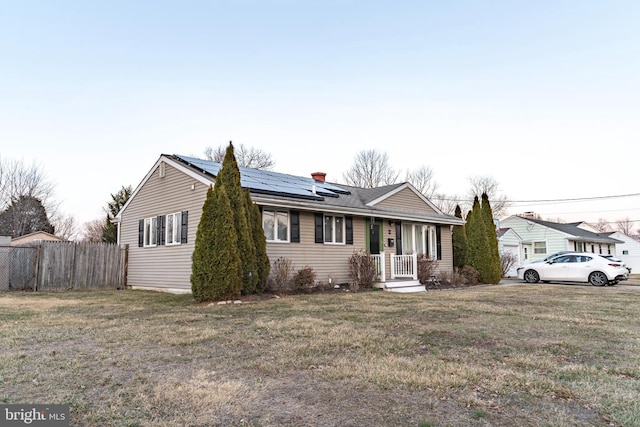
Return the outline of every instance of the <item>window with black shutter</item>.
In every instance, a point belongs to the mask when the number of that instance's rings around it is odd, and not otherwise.
[[[353,244],[353,217],[345,217],[345,225],[346,239],[345,243],[351,245]]]
[[[295,243],[300,243],[300,226],[299,211],[289,211],[290,219],[291,229],[290,242]]]
[[[185,244],[187,243],[188,227],[188,211],[182,211],[181,216],[181,238],[180,243]]]
[[[324,241],[324,226],[323,228],[324,215],[321,213],[316,213],[314,217],[315,231],[315,243],[323,243]]]
[[[140,220],[139,221],[138,241],[138,247],[143,247],[144,245],[144,233],[145,221],[146,220],[142,219]]]

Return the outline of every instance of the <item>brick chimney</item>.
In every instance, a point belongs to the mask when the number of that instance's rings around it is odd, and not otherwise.
[[[315,181],[324,183],[325,181],[326,173],[322,172],[315,172],[311,173],[311,176]]]

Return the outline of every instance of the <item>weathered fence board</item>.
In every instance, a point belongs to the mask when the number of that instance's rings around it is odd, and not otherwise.
[[[40,242],[35,245],[0,248],[0,289],[31,289],[39,291],[52,291],[94,289],[123,288],[126,284],[126,273],[127,247],[114,244],[94,243],[48,242]],[[7,257],[2,256],[6,251]],[[5,275],[8,279],[4,280]]]
[[[35,284],[36,276],[37,248],[30,246],[20,246],[16,247],[8,246],[0,246],[0,290],[19,289],[33,289]]]

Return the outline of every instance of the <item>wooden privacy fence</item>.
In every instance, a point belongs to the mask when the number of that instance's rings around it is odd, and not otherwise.
[[[93,243],[53,242],[45,241],[32,245],[18,246],[14,247],[6,246],[0,247],[0,290],[17,289],[29,289],[40,291],[52,291],[94,289],[105,289],[124,288],[126,284],[127,261],[128,247],[115,244]]]

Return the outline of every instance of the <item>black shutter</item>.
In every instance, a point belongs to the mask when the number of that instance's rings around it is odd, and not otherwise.
[[[396,255],[402,255],[402,229],[400,221],[395,223],[396,233],[396,243],[395,241],[396,247]]]
[[[159,245],[165,245],[166,243],[166,216],[158,216],[158,223],[160,231],[159,235],[158,236],[158,241]]]
[[[161,233],[163,229],[162,224],[163,220],[162,222],[163,217],[161,216],[157,216],[156,219],[156,245],[160,245],[161,243]]]
[[[139,220],[138,241],[138,247],[143,247],[144,245],[144,219],[140,219],[142,220]]]
[[[353,217],[349,216],[345,217],[346,239],[346,244],[348,244],[352,245],[353,243]]]
[[[437,258],[438,260],[442,260],[442,252],[441,248],[442,248],[441,230],[441,226],[437,224],[436,229],[436,242]]]
[[[291,229],[290,242],[295,243],[300,243],[300,230],[299,211],[290,211],[290,217]]]
[[[188,228],[188,211],[182,211],[181,214],[181,242],[182,244],[186,244],[187,242]]]
[[[323,232],[324,230],[323,225],[324,215],[321,213],[316,213],[315,216],[315,243],[324,243]]]

